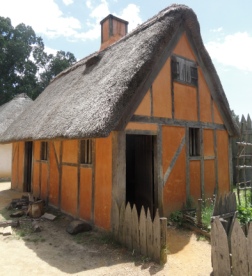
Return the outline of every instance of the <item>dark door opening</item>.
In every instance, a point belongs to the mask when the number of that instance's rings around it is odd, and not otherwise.
[[[32,151],[33,147],[32,146],[32,142],[25,142],[25,152],[24,169],[24,192],[31,192],[31,185],[32,167]]]
[[[155,211],[155,190],[154,179],[155,181],[154,172],[155,174],[154,165],[154,145],[156,140],[155,136],[147,135],[126,135],[126,203],[130,202],[132,208],[134,203],[135,204],[139,215],[140,213],[141,207],[144,206],[146,212],[149,207],[152,218]]]

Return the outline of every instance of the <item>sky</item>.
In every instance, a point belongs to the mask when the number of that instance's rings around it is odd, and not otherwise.
[[[78,60],[100,49],[100,21],[109,14],[115,15],[130,22],[128,28],[129,32],[156,14],[163,9],[174,3],[176,1],[154,0],[42,0],[0,0],[0,16],[10,18],[13,26],[23,23],[32,27],[37,36],[41,36],[44,42],[46,51],[54,54],[59,50],[68,51],[73,53]],[[175,3],[184,4],[192,8],[197,15],[201,30],[201,34],[204,43],[211,57],[219,76],[231,108],[238,116],[250,114],[252,117],[252,88],[251,84],[252,76],[252,0],[190,0],[178,1]]]

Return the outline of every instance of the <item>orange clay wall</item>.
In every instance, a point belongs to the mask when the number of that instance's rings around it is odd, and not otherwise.
[[[95,154],[92,158],[94,164],[80,164],[79,160],[80,144],[80,140],[74,140],[54,141],[48,142],[48,160],[40,160],[41,142],[37,141],[33,143],[33,163],[32,188],[34,196],[47,200],[49,204],[61,209],[62,211],[75,217],[94,222],[98,226],[105,229],[110,229],[110,224],[112,184],[112,135],[107,138],[97,139],[93,139],[92,144]]]
[[[217,131],[217,146],[218,166],[218,179],[219,193],[222,194],[229,190],[230,189],[229,178],[229,150],[228,152],[229,139],[228,135],[226,131]]]
[[[14,189],[21,191],[23,191],[24,179],[24,142],[15,142],[17,143],[13,143],[12,150],[12,171],[11,184],[11,188]]]
[[[112,188],[112,134],[108,138],[96,139],[96,152],[95,157],[96,161],[95,178],[95,210],[94,208],[95,225],[96,225],[105,229],[109,229],[110,227],[111,202]]]
[[[79,152],[80,140],[66,140],[64,141],[54,141],[48,142],[48,160],[40,160],[41,141],[33,142],[33,170],[32,187],[34,195],[48,201],[49,204],[58,208],[70,215],[91,221],[92,219],[92,196],[93,174],[92,164],[90,165],[79,164]]]
[[[163,203],[164,215],[168,216],[171,212],[181,208],[186,201],[186,185],[188,185],[189,196],[196,202],[203,195],[205,198],[213,196],[218,181],[219,184],[219,192],[229,191],[228,132],[204,128],[202,134],[203,149],[199,158],[189,158],[188,163],[186,159],[186,142],[183,147],[174,164],[171,163],[181,143],[182,139],[186,134],[186,127],[166,126],[161,124],[162,146],[162,169],[164,177],[169,167],[173,167],[163,188]],[[159,124],[151,124],[151,117],[163,118],[194,122],[224,124],[217,105],[213,100],[208,86],[201,68],[198,65],[198,87],[181,83],[175,81],[171,84],[171,60],[169,57],[133,115],[145,116],[149,118],[148,123],[134,122],[129,122],[125,130],[143,131],[145,130],[150,132],[154,135],[158,133]],[[185,34],[183,34],[172,53],[196,62],[196,57]],[[172,114],[172,88],[173,90],[173,104],[174,114]],[[219,153],[215,157],[215,152]],[[188,180],[185,179],[187,174]]]
[[[168,179],[164,185],[163,197],[164,213],[165,216],[168,216],[170,212],[174,210],[178,210],[182,208],[183,204],[186,200],[186,162],[185,145],[171,171],[170,175]],[[170,165],[175,153],[179,147],[183,138],[185,137],[185,129],[182,127],[176,127],[162,126],[162,143],[163,155],[162,157],[163,169],[164,176]]]

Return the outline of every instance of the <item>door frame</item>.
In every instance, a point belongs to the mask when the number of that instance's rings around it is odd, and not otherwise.
[[[127,192],[127,182],[126,178],[127,174],[127,153],[126,155],[127,147],[127,136],[135,136],[133,135],[140,136],[152,136],[152,175],[153,179],[152,180],[153,196],[152,201],[153,199],[152,206],[153,204],[152,210],[150,210],[152,218],[153,216],[154,218],[156,210],[159,209],[160,204],[159,199],[159,193],[158,195],[159,190],[158,163],[159,165],[158,159],[159,161],[158,154],[158,135],[155,133],[149,133],[138,132],[130,133],[126,132],[125,137],[125,163],[126,167],[125,176],[125,188]],[[125,202],[127,203],[126,193],[125,195]]]
[[[24,173],[23,190],[25,192],[32,192],[32,172],[33,154],[33,142],[31,141],[27,141],[26,143],[25,141],[24,152],[25,152],[24,157]]]

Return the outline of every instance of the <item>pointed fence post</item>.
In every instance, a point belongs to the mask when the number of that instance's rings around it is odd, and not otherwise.
[[[160,264],[163,265],[167,262],[167,229],[167,218],[163,217],[161,218],[160,219]]]

